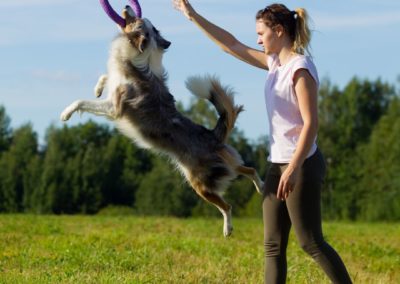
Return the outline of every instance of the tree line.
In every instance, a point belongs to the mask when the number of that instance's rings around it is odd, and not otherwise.
[[[12,130],[5,108],[0,106],[0,212],[22,212],[44,214],[93,214],[105,212],[117,206],[132,214],[145,215],[168,215],[180,217],[220,215],[216,209],[199,198],[165,157],[138,148],[128,139],[106,125],[90,121],[76,126],[58,128],[52,125],[46,130],[45,143],[39,147],[37,134],[29,123]],[[377,79],[373,81],[353,78],[342,90],[325,79],[321,85],[319,95],[319,127],[318,144],[325,156],[328,170],[322,194],[323,215],[325,219],[364,220],[368,221],[381,220],[391,221],[400,219],[400,131],[400,106],[399,91],[395,86]],[[239,177],[227,190],[225,197],[233,206],[233,214],[239,216],[261,216],[261,199],[248,179]],[[249,141],[241,131],[235,130],[231,136],[229,143],[239,151],[246,165],[254,167],[264,177],[268,167],[267,138],[261,137],[256,141]],[[214,110],[208,102],[201,100],[193,100],[186,109],[178,102],[179,109],[192,119],[210,128],[214,126],[217,118]]]

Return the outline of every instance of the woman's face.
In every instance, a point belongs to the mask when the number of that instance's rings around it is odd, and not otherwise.
[[[265,24],[261,19],[256,21],[256,33],[258,34],[257,43],[257,44],[261,45],[264,49],[264,53],[267,54],[278,53],[279,49],[280,38],[278,36],[277,32],[276,32],[271,28],[265,25]]]

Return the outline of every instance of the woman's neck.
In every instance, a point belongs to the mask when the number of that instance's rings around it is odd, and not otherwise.
[[[284,65],[290,61],[291,59],[296,53],[291,50],[291,48],[285,47],[284,46],[278,54],[278,58],[279,58],[280,65]]]

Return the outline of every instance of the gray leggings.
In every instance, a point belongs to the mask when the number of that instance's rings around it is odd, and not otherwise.
[[[321,224],[320,193],[321,187],[325,174],[325,163],[321,153],[318,149],[312,156],[306,159],[302,167],[299,179],[294,190],[284,202],[276,198],[276,194],[281,175],[286,168],[288,164],[272,164],[268,172],[265,183],[263,205],[264,234],[265,256],[265,283],[285,283],[286,279],[287,269],[286,250],[288,242],[289,233],[292,223],[299,242],[304,251],[308,253],[322,268],[333,283],[352,283],[349,275],[340,257],[330,245],[324,241]]]

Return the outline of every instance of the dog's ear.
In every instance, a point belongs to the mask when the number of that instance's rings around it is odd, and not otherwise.
[[[138,31],[134,31],[136,32],[124,33],[123,33],[126,38],[127,38],[131,45],[135,47],[140,53],[143,53],[149,42],[148,38],[140,32]]]

